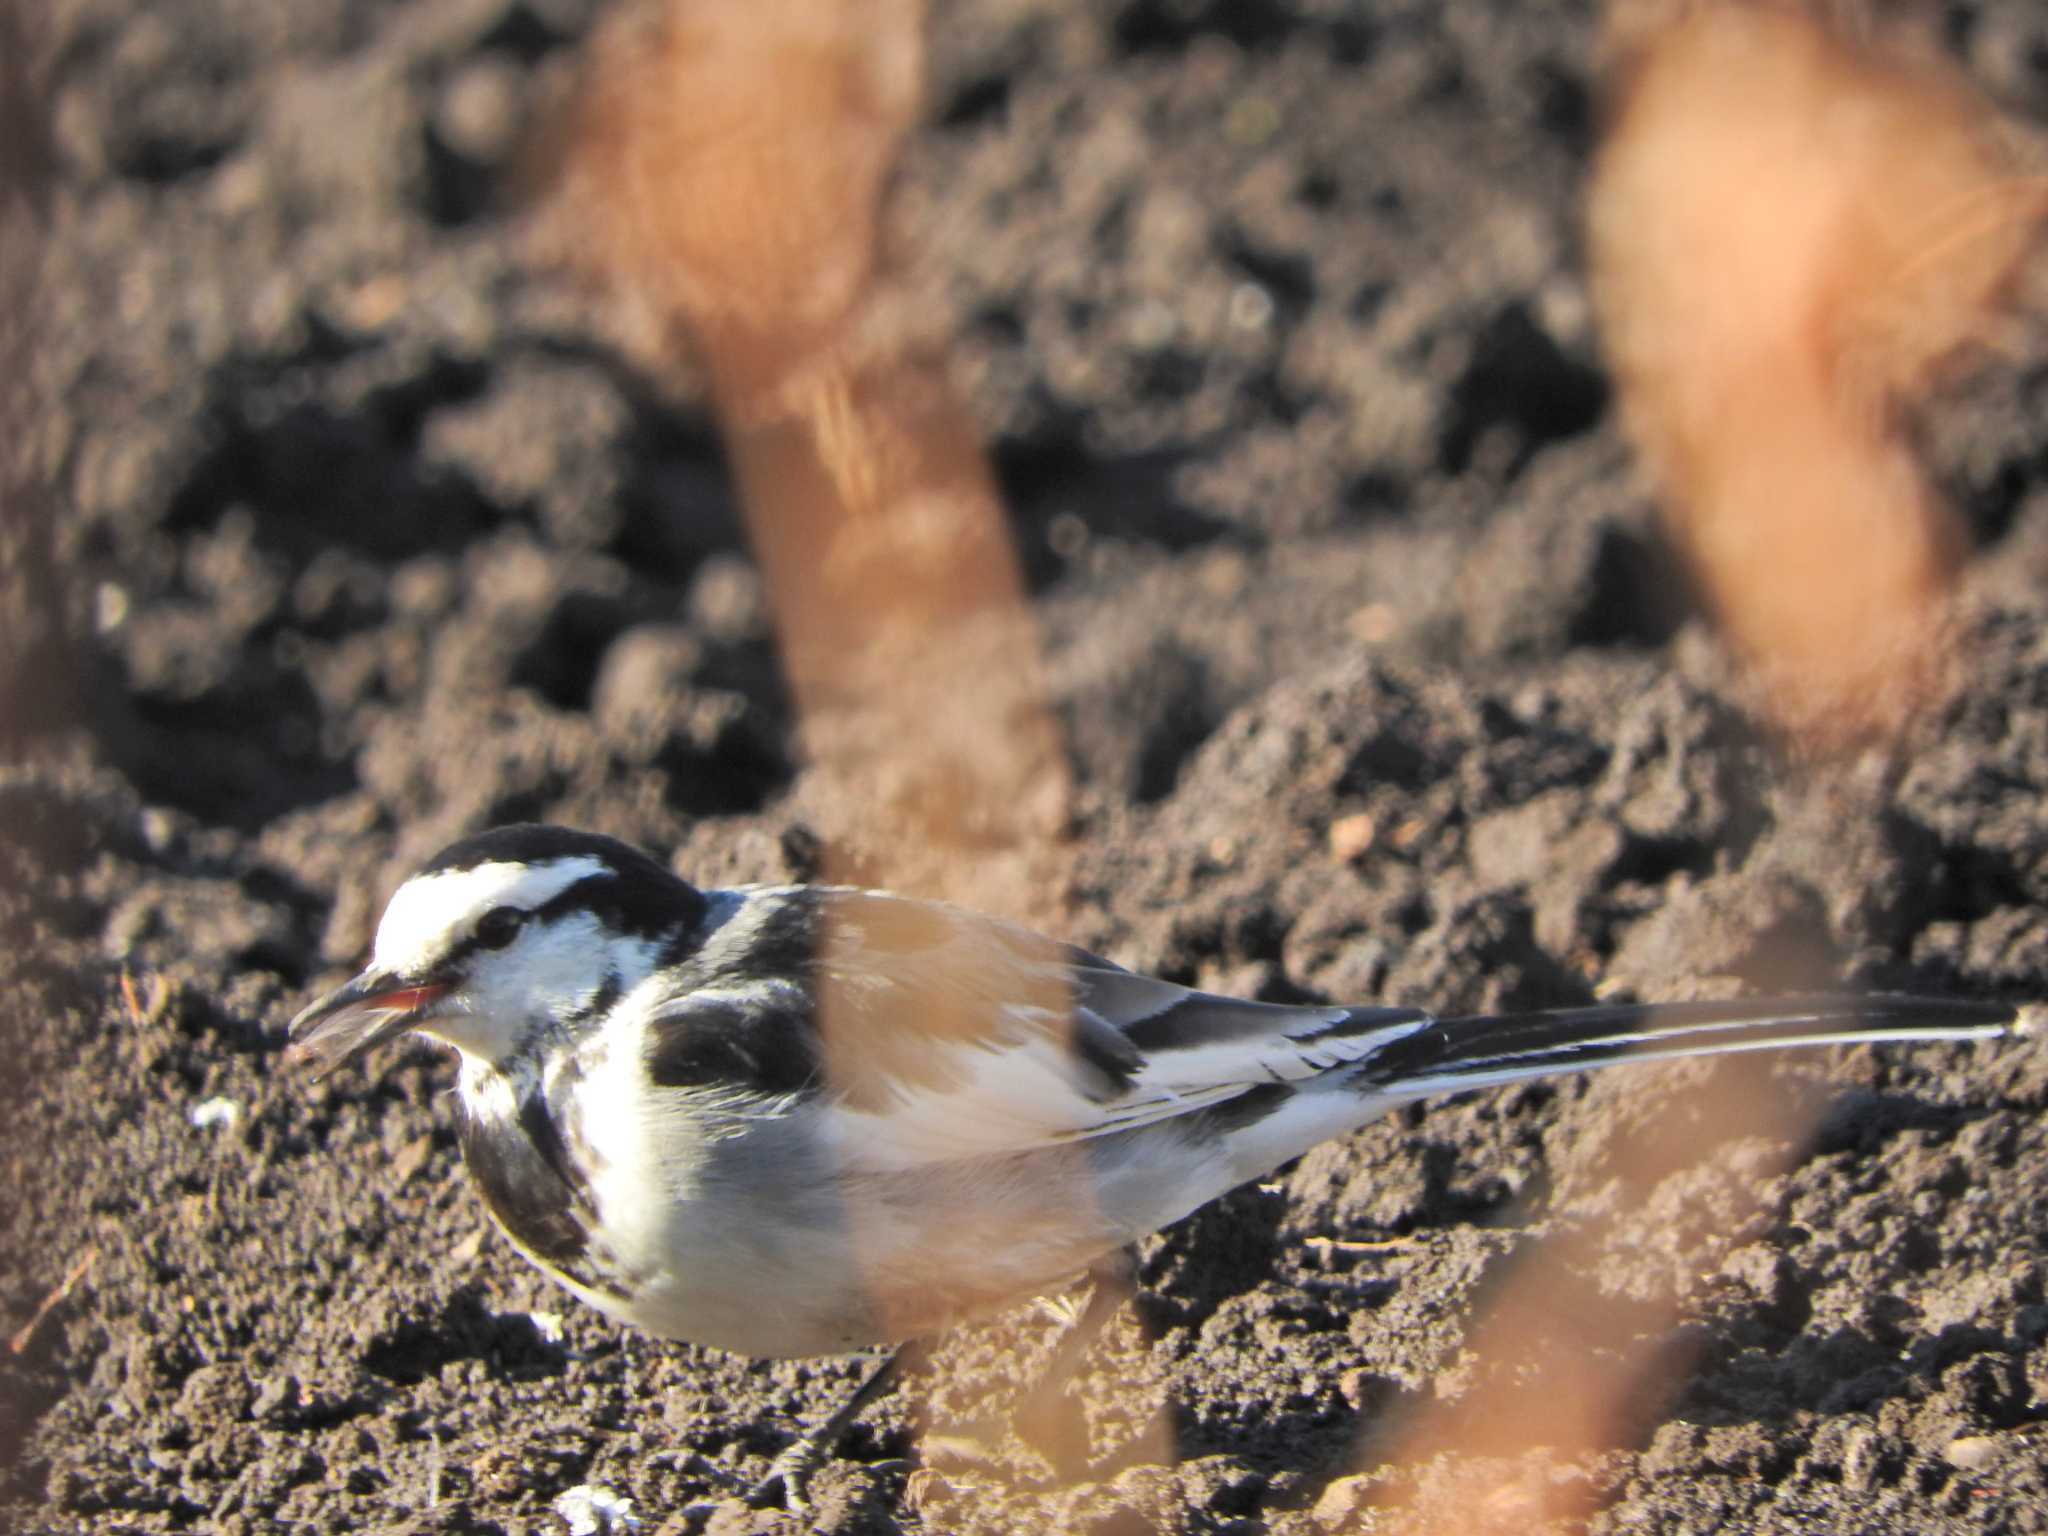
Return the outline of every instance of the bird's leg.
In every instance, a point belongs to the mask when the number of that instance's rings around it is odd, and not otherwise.
[[[1125,1246],[1090,1267],[1091,1293],[1085,1306],[1057,1342],[1051,1359],[1013,1412],[1012,1421],[1019,1436],[1059,1465],[1071,1459],[1077,1430],[1085,1450],[1085,1428],[1062,1410],[1064,1394],[1092,1345],[1135,1289],[1137,1256],[1135,1248]]]
[[[1074,1425],[1061,1409],[1064,1392],[1089,1349],[1135,1287],[1136,1249],[1124,1248],[1095,1264],[1089,1271],[1092,1287],[1087,1303],[1057,1342],[1051,1359],[1015,1410],[1011,1421],[1022,1438],[1060,1462],[1069,1459]],[[928,1346],[922,1341],[912,1341],[898,1347],[876,1367],[838,1408],[779,1455],[766,1478],[750,1493],[749,1502],[757,1506],[773,1505],[778,1486],[785,1506],[801,1513],[807,1506],[805,1491],[810,1477],[865,1408],[885,1394],[924,1359]]]
[[[807,1508],[806,1487],[810,1477],[865,1408],[894,1387],[905,1372],[922,1358],[923,1346],[915,1341],[896,1347],[828,1417],[807,1431],[776,1458],[767,1477],[753,1491],[748,1501],[757,1506],[773,1504],[775,1491],[779,1485],[786,1507],[800,1513]]]

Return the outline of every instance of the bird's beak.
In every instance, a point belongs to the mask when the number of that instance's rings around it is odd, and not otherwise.
[[[289,1026],[290,1040],[282,1061],[287,1068],[309,1067],[315,1077],[322,1076],[413,1027],[450,988],[442,983],[410,984],[372,968],[311,1004],[295,1017]]]

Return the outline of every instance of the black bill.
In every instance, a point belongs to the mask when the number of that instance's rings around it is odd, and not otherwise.
[[[408,984],[372,969],[311,1004],[294,1018],[289,1028],[291,1039],[282,1060],[288,1069],[307,1068],[318,1078],[410,1029],[450,989],[441,983]]]

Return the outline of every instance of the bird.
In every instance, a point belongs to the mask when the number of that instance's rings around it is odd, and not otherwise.
[[[1391,1110],[1439,1095],[1627,1062],[1853,1042],[1987,1039],[2039,1030],[2037,1005],[1962,998],[1824,995],[1680,1003],[1606,1003],[1533,1012],[1442,1017],[1417,1006],[1252,1002],[1152,978],[1018,925],[934,901],[839,885],[761,884],[702,891],[638,848],[593,832],[524,823],[463,837],[426,862],[391,895],[362,973],[305,1007],[290,1024],[285,1064],[321,1075],[413,1031],[456,1051],[460,1150],[485,1206],[516,1249],[586,1303],[647,1333],[757,1357],[813,1357],[896,1348],[1027,1301],[1096,1288],[1057,1357],[1071,1358],[1123,1299],[1112,1283],[1137,1240]],[[791,1508],[838,1437],[902,1366],[891,1353],[844,1404],[779,1457],[770,1476]]]

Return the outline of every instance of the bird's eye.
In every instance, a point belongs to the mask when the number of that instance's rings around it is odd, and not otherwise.
[[[487,911],[478,921],[476,928],[476,941],[482,947],[488,949],[503,949],[516,938],[526,915],[517,909],[507,906],[500,906]]]

